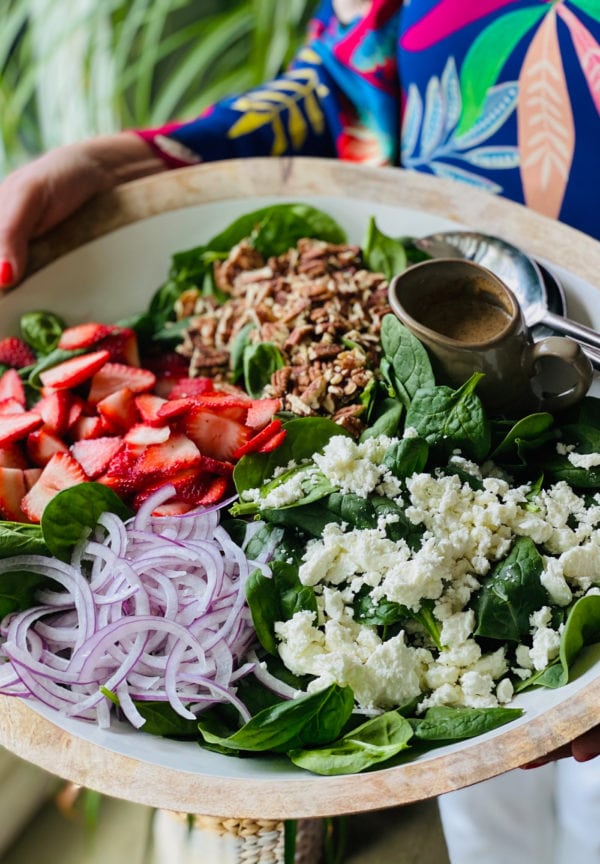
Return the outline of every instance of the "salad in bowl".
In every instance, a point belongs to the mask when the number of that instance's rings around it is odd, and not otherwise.
[[[294,765],[320,775],[348,774],[397,764],[433,748],[486,733],[522,716],[513,698],[526,689],[566,685],[580,650],[600,636],[598,553],[600,541],[600,410],[593,396],[557,416],[541,412],[522,417],[491,416],[477,394],[480,373],[455,390],[436,380],[427,352],[391,312],[386,298],[389,278],[422,256],[409,239],[389,237],[371,219],[362,245],[349,244],[339,224],[308,204],[278,204],[245,214],[206,244],[174,255],[168,278],[141,313],[120,322],[66,321],[50,310],[29,311],[21,319],[19,332],[0,341],[0,691],[109,728],[115,717],[146,733],[195,742],[219,753],[267,758],[284,753]]]

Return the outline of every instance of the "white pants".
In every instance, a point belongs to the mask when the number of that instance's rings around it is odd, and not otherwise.
[[[534,769],[518,769],[479,784],[441,796],[438,801],[447,847],[452,864],[574,864],[600,864],[600,757],[582,764],[568,758]]]

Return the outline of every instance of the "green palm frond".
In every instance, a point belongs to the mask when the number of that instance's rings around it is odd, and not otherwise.
[[[158,125],[176,117],[192,117],[213,101],[255,87],[277,75],[301,44],[307,19],[316,6],[316,0],[117,0],[1,0],[0,25],[0,175],[41,150],[84,136],[123,128]],[[65,69],[70,83],[64,87]]]

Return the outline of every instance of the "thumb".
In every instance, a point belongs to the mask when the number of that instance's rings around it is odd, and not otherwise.
[[[26,267],[29,242],[35,231],[44,207],[45,192],[42,185],[35,177],[28,181],[17,171],[0,184],[0,289],[6,289],[16,284],[22,279]]]

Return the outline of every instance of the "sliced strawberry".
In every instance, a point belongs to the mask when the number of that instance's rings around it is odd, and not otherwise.
[[[154,426],[144,423],[137,423],[128,430],[124,437],[125,442],[130,448],[137,449],[141,452],[142,449],[153,444],[158,444],[166,442],[172,433],[168,426]]]
[[[43,421],[40,415],[32,411],[26,411],[20,413],[0,415],[0,447],[4,447],[14,442],[25,438],[28,434],[41,426]]]
[[[194,397],[194,402],[200,407],[204,408],[222,416],[227,417],[238,422],[245,424],[248,410],[251,400],[246,397],[238,397],[228,393],[222,392],[216,392]]]
[[[117,362],[136,367],[141,366],[137,335],[133,329],[121,327],[114,327],[112,331],[98,342],[96,348],[109,350],[110,356],[110,362]]]
[[[214,387],[212,379],[203,377],[192,378],[188,377],[181,377],[176,382],[169,393],[168,399],[193,398],[206,395],[214,391]]]
[[[65,350],[74,350],[88,348],[97,343],[115,329],[113,325],[109,325],[95,322],[87,322],[72,327],[66,328],[62,333],[58,343],[58,348]]]
[[[111,436],[77,441],[71,446],[70,451],[72,455],[82,467],[89,479],[95,479],[105,472],[111,461],[123,446],[123,438],[118,436]]]
[[[40,373],[40,379],[44,387],[49,387],[55,389],[63,389],[77,386],[96,375],[105,364],[110,354],[106,351],[97,351],[91,353],[76,356]]]
[[[159,416],[159,411],[162,406],[166,404],[166,400],[159,396],[149,393],[143,393],[135,397],[135,403],[141,418],[143,422],[153,425],[162,425],[164,421]]]
[[[173,400],[170,399],[165,401],[158,411],[158,419],[163,423],[171,421],[188,413],[195,406],[195,402],[191,399],[186,397]]]
[[[105,364],[93,377],[88,399],[92,404],[96,404],[113,393],[126,387],[136,394],[152,390],[156,380],[155,375],[149,370],[120,363],[110,363]]]
[[[32,468],[26,468],[23,473],[24,473],[26,491],[29,491],[37,481],[41,475],[43,469],[39,467]]]
[[[118,494],[124,497],[128,496],[136,490],[136,479],[135,470],[139,455],[138,453],[124,445],[115,455],[110,461],[104,473],[97,477],[96,481],[111,488]]]
[[[67,419],[67,429],[71,431],[81,416],[83,411],[84,402],[80,397],[70,392],[71,402]]]
[[[0,378],[0,400],[11,398],[19,402],[22,406],[26,406],[26,400],[24,386],[22,381],[16,370],[8,368]]]
[[[96,406],[98,413],[104,422],[104,428],[108,431],[117,431],[124,432],[138,422],[139,417],[135,403],[135,399],[134,394],[129,387],[123,387],[108,395],[98,402]]]
[[[190,511],[193,505],[177,499],[173,499],[160,505],[152,511],[152,516],[159,517],[177,516],[182,515]]]
[[[28,520],[22,509],[21,503],[26,493],[26,488],[24,471],[18,468],[4,467],[0,467],[0,517],[7,520],[20,522]]]
[[[233,459],[237,460],[248,453],[254,452],[258,452],[262,446],[266,444],[274,435],[280,432],[282,425],[281,420],[275,419],[260,431],[254,435],[233,453]]]
[[[138,488],[160,477],[166,483],[168,479],[186,469],[198,467],[201,461],[201,455],[195,444],[183,434],[172,434],[166,442],[148,446],[142,453],[135,466],[136,482]]]
[[[48,428],[43,427],[32,432],[27,436],[26,443],[26,449],[30,459],[36,466],[42,467],[46,465],[55,453],[68,452],[68,447],[61,438]]]
[[[44,509],[48,503],[58,492],[87,480],[85,473],[77,461],[68,453],[56,453],[43,469],[38,480],[24,496],[21,503],[21,507],[30,520],[36,523],[40,522]]]
[[[4,447],[0,447],[0,466],[10,468],[19,468],[23,470],[27,468],[29,464],[25,456],[20,444],[14,443],[16,444],[10,444]]]
[[[16,369],[22,368],[33,364],[36,360],[36,355],[29,346],[21,339],[15,336],[11,336],[0,339],[0,363]]]
[[[103,436],[104,432],[104,425],[100,417],[80,416],[73,425],[70,431],[70,437],[76,440],[89,439],[94,439]]]
[[[247,442],[250,436],[250,430],[242,424],[227,417],[220,416],[203,408],[196,407],[186,415],[184,424],[186,433],[191,440],[196,444],[202,454],[220,460],[226,461],[230,460],[235,452]]]
[[[213,477],[202,490],[198,489],[193,499],[194,506],[206,506],[221,501],[227,493],[230,485],[226,477]],[[185,490],[183,496],[185,501]]]
[[[287,434],[286,430],[282,430],[271,437],[268,441],[261,445],[261,447],[255,452],[262,453],[267,453],[271,452],[276,449],[282,444],[285,439]]]
[[[20,402],[13,398],[9,397],[0,401],[0,415],[8,414],[23,413],[25,412],[25,408]]]
[[[218,460],[203,454],[201,463],[200,464],[200,470],[207,474],[211,474],[219,476],[229,477],[232,475],[235,465],[231,462]]]
[[[246,419],[246,425],[259,430],[266,426],[273,418],[276,413],[281,410],[282,404],[281,399],[277,398],[266,398],[252,401],[249,407]]]
[[[40,414],[46,427],[59,435],[63,435],[68,427],[70,419],[70,412],[74,401],[74,397],[67,389],[54,391],[43,397],[37,402],[32,410]]]

